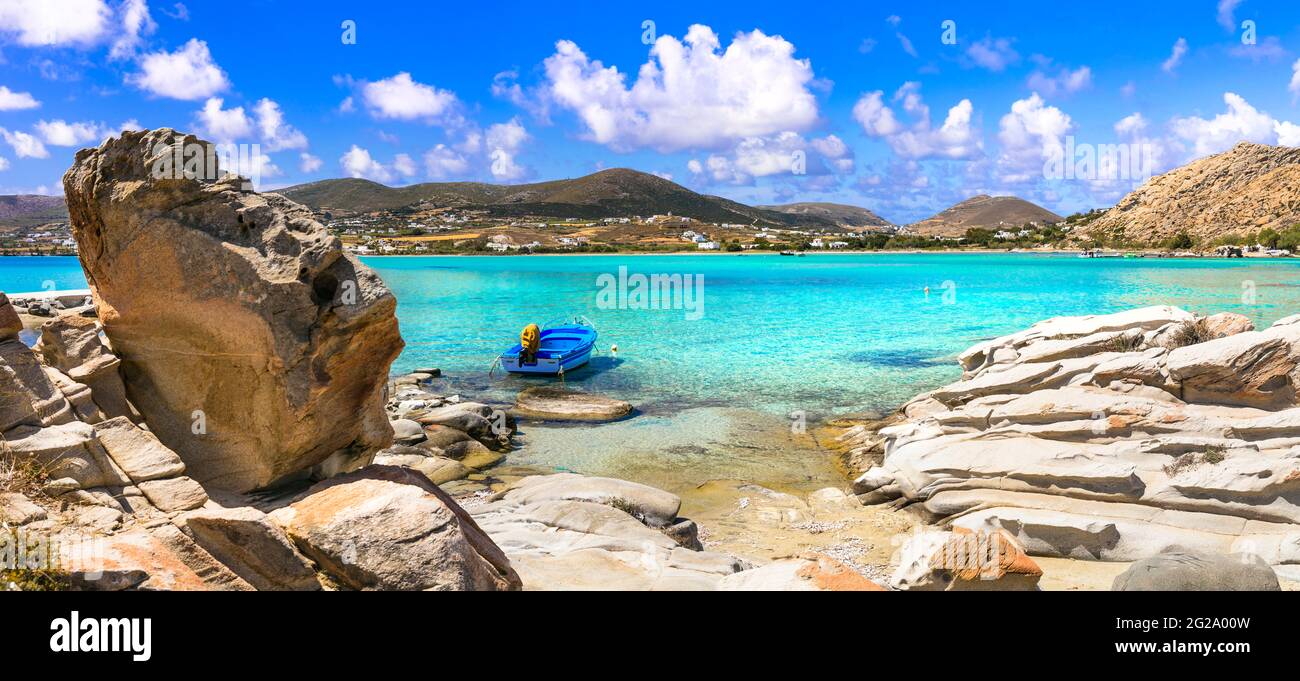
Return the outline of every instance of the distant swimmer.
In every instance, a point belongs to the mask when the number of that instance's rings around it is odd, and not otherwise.
[[[610,350],[611,354],[615,354],[616,355],[618,350],[618,346],[615,344],[610,345]]]
[[[924,292],[926,296],[928,296],[930,292],[930,288],[928,285],[924,287]]]

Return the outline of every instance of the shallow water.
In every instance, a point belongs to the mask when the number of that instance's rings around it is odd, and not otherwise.
[[[1103,313],[1144,305],[1175,304],[1199,312],[1238,311],[1263,325],[1300,309],[1300,260],[1081,259],[1073,256],[962,254],[824,255],[799,258],[761,255],[725,256],[403,257],[367,259],[396,292],[406,349],[394,370],[432,364],[479,389],[494,387],[506,393],[538,380],[515,378],[488,382],[485,376],[495,354],[515,340],[523,325],[569,314],[585,314],[598,327],[602,351],[617,343],[618,356],[598,355],[589,367],[566,376],[569,384],[629,398],[650,413],[674,412],[688,407],[741,406],[783,415],[798,409],[812,418],[849,410],[889,410],[917,393],[958,377],[954,356],[972,344],[1057,315]],[[601,309],[597,299],[599,275],[616,275],[621,265],[633,274],[691,274],[703,278],[703,317],[693,320],[687,310]],[[1243,303],[1243,282],[1254,282],[1255,305]]]
[[[407,344],[393,372],[434,365],[445,371],[440,388],[510,402],[518,389],[550,379],[487,376],[494,356],[516,340],[521,327],[576,313],[587,316],[600,331],[599,352],[588,367],[568,374],[567,384],[633,401],[641,414],[630,421],[593,428],[560,428],[525,425],[527,448],[518,454],[521,463],[679,484],[706,478],[772,475],[790,483],[825,472],[822,463],[801,465],[814,447],[800,439],[783,443],[778,431],[800,416],[811,423],[834,414],[866,410],[888,411],[918,393],[959,378],[954,356],[970,345],[1053,316],[1112,312],[1141,305],[1172,304],[1199,312],[1239,311],[1263,326],[1300,309],[1300,259],[1081,259],[1071,255],[943,254],[690,256],[404,257],[367,258],[397,295],[402,334]],[[601,274],[618,278],[620,266],[632,273],[703,276],[703,309],[638,309],[600,304]],[[0,258],[0,291],[40,290],[50,280],[60,289],[86,286],[75,258]]]

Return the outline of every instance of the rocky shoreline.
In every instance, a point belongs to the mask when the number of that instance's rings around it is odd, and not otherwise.
[[[513,404],[492,404],[434,391],[435,367],[393,377],[388,369],[402,348],[392,292],[302,208],[278,195],[246,192],[238,179],[156,175],[158,159],[201,140],[164,129],[127,133],[81,153],[65,178],[69,210],[91,291],[0,301],[0,540],[26,557],[23,567],[2,566],[4,588],[291,590],[516,590],[525,589],[866,590],[1097,588],[1097,579],[1072,581],[1061,561],[1137,562],[1114,582],[1117,589],[1189,583],[1197,588],[1268,588],[1300,568],[1300,314],[1257,332],[1237,314],[1202,318],[1170,306],[1050,320],[962,352],[963,380],[919,396],[895,414],[836,420],[813,431],[853,486],[792,493],[740,480],[705,480],[680,495],[631,481],[513,465],[521,422],[601,423],[637,418],[634,404],[557,389],[525,389]]]
[[[917,397],[887,421],[853,426],[842,435],[852,446],[846,459],[861,468],[853,489],[863,503],[905,508],[927,522],[956,531],[1005,533],[1032,556],[1104,561],[1145,561],[1173,552],[1257,557],[1285,577],[1300,577],[1300,415],[1296,387],[1300,380],[1300,316],[1287,317],[1258,332],[1240,315],[1220,314],[1202,318],[1173,307],[1149,307],[1108,315],[1054,318],[1022,331],[974,346],[959,356],[965,374],[960,381]]]
[[[300,206],[275,195],[247,192],[237,177],[158,176],[158,161],[205,142],[167,129],[128,133],[82,153],[64,178],[72,225],[93,297],[53,305],[26,299],[21,315],[8,299],[0,301],[0,429],[4,438],[0,539],[29,553],[23,568],[4,571],[5,588],[292,590],[343,589],[418,590],[625,589],[879,589],[852,569],[825,555],[783,556],[760,564],[704,549],[696,523],[680,516],[681,498],[648,486],[616,479],[493,468],[514,445],[516,410],[535,418],[616,419],[632,411],[625,403],[542,391],[504,408],[433,394],[421,387],[437,370],[389,379],[388,367],[402,347],[391,292]],[[35,317],[41,334],[33,349],[19,338]]]

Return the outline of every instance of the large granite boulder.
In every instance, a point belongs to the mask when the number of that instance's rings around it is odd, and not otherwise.
[[[522,583],[503,552],[459,505],[421,474],[403,467],[371,466],[315,485],[299,500],[270,514],[270,519],[279,525],[298,548],[332,578],[348,588],[370,590],[519,590]]]
[[[318,466],[336,472],[361,465],[393,438],[382,399],[389,366],[402,347],[392,295],[375,273],[348,254],[306,208],[280,196],[246,191],[241,177],[221,176],[208,143],[169,129],[128,132],[80,153],[63,179],[72,229],[104,329],[119,358],[128,397],[163,443],[181,455],[191,475],[206,484],[235,491],[262,488]]]

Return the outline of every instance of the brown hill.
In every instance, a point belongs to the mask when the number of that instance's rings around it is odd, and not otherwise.
[[[23,195],[0,195],[0,227],[23,227],[39,225],[49,222],[65,221],[69,218],[63,196]]]
[[[769,226],[803,227],[830,230],[839,228],[835,221],[818,215],[792,214],[750,206],[716,196],[700,194],[663,178],[634,170],[620,168],[606,170],[577,178],[518,185],[499,185],[469,182],[429,183],[393,188],[363,179],[334,179],[289,187],[276,192],[315,209],[354,212],[410,208],[454,207],[484,211],[498,217],[538,216],[590,218],[666,214],[689,217],[708,222]]]
[[[994,229],[1019,227],[1032,222],[1042,224],[1059,222],[1064,218],[1035,204],[1016,197],[979,195],[963,201],[927,219],[907,226],[905,231],[924,236],[943,236],[952,237],[963,236],[967,229],[975,228]]]
[[[1241,142],[1228,151],[1200,159],[1149,180],[1081,230],[1084,235],[1108,241],[1158,244],[1184,231],[1198,243],[1208,243],[1219,237],[1233,235],[1249,235],[1266,228],[1282,231],[1300,221],[1300,149]]]
[[[831,220],[841,227],[854,230],[866,230],[893,227],[892,223],[880,217],[868,209],[851,205],[822,202],[799,202],[787,204],[758,206],[760,208],[795,215],[813,215]]]

